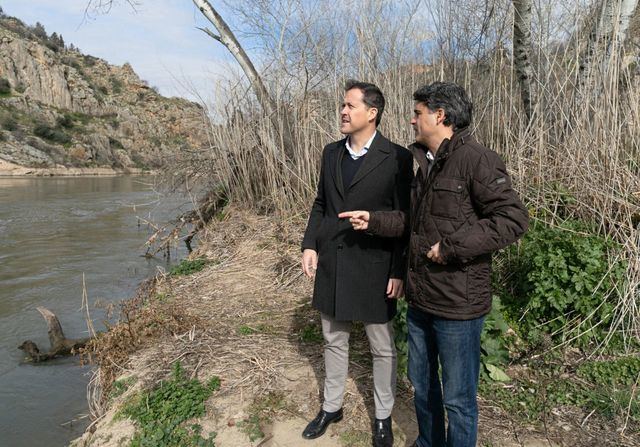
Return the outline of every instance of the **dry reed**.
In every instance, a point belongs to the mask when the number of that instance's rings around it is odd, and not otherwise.
[[[640,144],[640,96],[637,77],[621,49],[612,53],[596,52],[593,58],[594,69],[586,81],[580,81],[578,61],[586,48],[577,30],[573,41],[561,42],[541,39],[536,56],[533,83],[535,106],[530,121],[524,114],[511,56],[499,39],[477,59],[458,59],[442,52],[423,53],[417,41],[405,43],[407,57],[398,56],[380,67],[359,63],[344,72],[327,71],[314,89],[292,89],[286,91],[287,102],[280,111],[293,117],[295,149],[292,158],[285,160],[270,120],[261,114],[241,79],[218,87],[220,102],[209,110],[218,122],[211,125],[211,146],[202,153],[178,160],[172,168],[173,175],[209,190],[215,188],[224,192],[233,201],[251,206],[256,210],[304,220],[314,196],[321,150],[326,143],[342,137],[337,131],[337,110],[345,77],[354,77],[377,83],[386,95],[387,105],[380,130],[397,143],[407,145],[413,141],[409,123],[412,106],[412,92],[420,85],[437,80],[455,81],[466,87],[474,103],[474,130],[479,140],[499,153],[506,161],[517,189],[531,211],[532,217],[553,225],[565,218],[579,218],[595,224],[603,236],[616,240],[623,247],[611,258],[628,263],[626,282],[610,292],[617,299],[609,338],[618,332],[627,342],[640,339]],[[285,63],[266,72],[278,92],[295,73],[295,68]],[[359,61],[369,61],[379,57],[379,48],[359,40],[347,52]],[[581,334],[583,321],[577,321],[569,330],[570,338]],[[385,24],[393,29],[415,30],[408,21],[399,25]],[[418,64],[414,57],[423,56],[429,64]],[[334,55],[334,67],[340,68],[339,55]],[[571,205],[566,203],[567,195],[575,199]],[[499,20],[490,26],[505,26]]]

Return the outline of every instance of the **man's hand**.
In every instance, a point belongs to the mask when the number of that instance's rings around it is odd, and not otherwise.
[[[362,231],[367,230],[370,217],[370,213],[367,211],[350,211],[346,212],[342,212],[337,216],[342,219],[349,218],[349,222],[351,223],[354,230],[360,230]]]
[[[403,287],[403,280],[400,279],[390,278],[388,284],[386,292],[389,299],[397,299],[403,296],[404,292]]]
[[[446,263],[442,257],[440,251],[440,242],[438,242],[430,248],[429,252],[427,254],[427,258],[431,260],[433,262],[445,265]]]
[[[318,256],[316,251],[312,249],[304,249],[302,257],[302,268],[305,275],[309,278],[314,279],[317,267]]]

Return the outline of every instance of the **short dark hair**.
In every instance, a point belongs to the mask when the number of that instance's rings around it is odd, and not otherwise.
[[[452,126],[454,130],[466,127],[471,124],[473,106],[465,90],[459,85],[454,83],[438,82],[435,82],[421,87],[414,92],[413,97],[415,101],[423,103],[432,111],[439,109],[443,109],[445,113],[445,119],[443,124],[447,126]]]
[[[385,99],[383,94],[377,86],[373,84],[350,79],[345,84],[344,92],[354,89],[358,89],[362,91],[363,95],[363,102],[370,108],[377,108],[376,124],[376,128],[379,124],[385,107]]]

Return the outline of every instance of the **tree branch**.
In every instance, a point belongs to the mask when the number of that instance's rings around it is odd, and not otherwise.
[[[224,44],[222,40],[221,36],[217,35],[207,28],[202,27],[198,27],[196,28],[204,32],[211,37],[219,42]]]

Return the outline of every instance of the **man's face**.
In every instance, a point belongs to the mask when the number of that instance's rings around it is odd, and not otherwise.
[[[432,111],[422,102],[415,102],[414,107],[414,112],[411,120],[411,124],[414,130],[416,142],[427,145],[429,139],[435,135],[437,131],[439,122],[442,118],[443,113],[442,110]]]
[[[366,128],[376,121],[377,109],[368,107],[363,101],[364,93],[359,89],[356,88],[346,91],[340,113],[340,133],[349,135]]]

